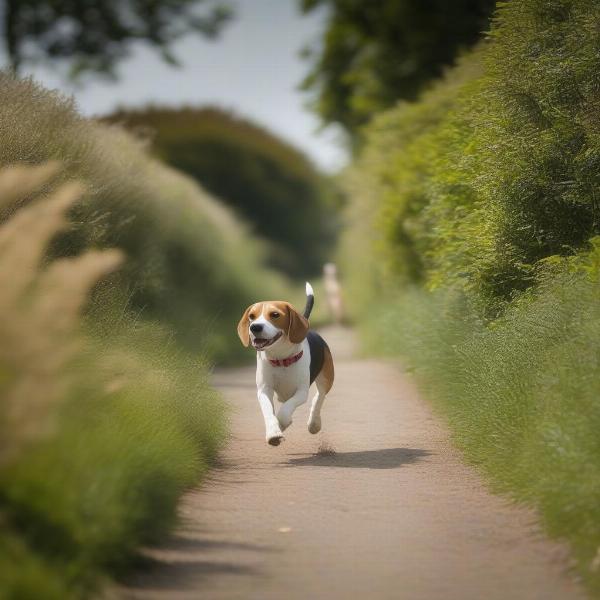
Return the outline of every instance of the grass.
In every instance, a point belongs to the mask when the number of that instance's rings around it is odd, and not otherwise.
[[[83,194],[83,187],[72,182],[56,185],[60,167],[54,164],[37,167],[15,167],[0,172],[0,198],[6,219],[0,224],[0,517],[0,599],[48,598],[75,599],[97,593],[105,579],[127,567],[140,544],[154,541],[174,523],[176,502],[184,489],[200,480],[225,437],[225,410],[219,396],[209,387],[207,362],[183,352],[172,336],[161,325],[133,319],[128,309],[117,311],[111,282],[105,276],[116,269],[126,270],[125,255],[117,250],[87,250],[73,256],[51,259],[47,250],[69,223],[68,215]],[[96,294],[84,320],[80,316],[100,278],[105,279],[101,293]]]
[[[288,294],[288,281],[264,266],[266,251],[231,212],[190,178],[150,157],[144,144],[118,127],[94,122],[79,115],[72,101],[29,80],[20,80],[0,71],[0,127],[3,143],[0,147],[0,167],[16,164],[35,165],[52,160],[59,161],[63,168],[50,183],[49,187],[72,181],[83,181],[86,187],[82,198],[69,212],[70,226],[53,241],[50,252],[55,257],[76,255],[86,248],[119,248],[129,257],[118,277],[112,278],[119,296],[128,298],[128,308],[146,320],[160,322],[173,331],[178,342],[191,352],[206,353],[221,363],[238,361],[245,356],[233,328],[245,306],[265,295],[276,296]]]
[[[490,325],[479,320],[462,295],[447,293],[432,294],[417,288],[397,293],[363,330],[370,350],[401,356],[427,396],[450,423],[455,440],[469,461],[484,471],[496,489],[534,507],[551,535],[566,538],[571,544],[579,573],[594,595],[600,596],[600,571],[598,563],[600,547],[600,445],[598,434],[600,423],[600,353],[597,342],[600,332],[599,279],[578,273],[564,272],[544,280],[537,291],[515,305],[500,319]]]
[[[49,583],[45,577],[40,577],[35,597],[46,598],[58,578],[64,589],[57,598],[76,598],[94,592],[107,575],[118,573],[128,566],[140,544],[154,542],[174,524],[176,503],[183,490],[200,480],[214,456],[224,436],[224,408],[218,397],[209,387],[205,369],[167,345],[162,334],[151,335],[147,330],[133,331],[126,322],[122,330],[127,339],[103,341],[111,347],[98,348],[98,341],[89,345],[85,356],[72,367],[73,384],[63,403],[55,434],[32,445],[0,473],[1,492],[0,497],[5,532],[19,541],[20,555],[54,574]],[[19,590],[32,586],[31,574],[20,567],[21,557],[6,557],[0,564],[6,597],[24,597]]]

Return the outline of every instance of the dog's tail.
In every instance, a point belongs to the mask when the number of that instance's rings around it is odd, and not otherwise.
[[[310,283],[306,282],[306,297],[307,295],[306,303],[304,311],[304,317],[308,319],[312,311],[314,304],[314,292],[312,287]]]

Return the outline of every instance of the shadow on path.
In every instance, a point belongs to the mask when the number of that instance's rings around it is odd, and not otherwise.
[[[126,581],[121,582],[124,598],[130,598],[129,592],[135,592],[136,599],[147,590],[161,590],[171,593],[194,589],[206,579],[226,575],[261,576],[261,572],[255,568],[237,561],[225,560],[210,560],[210,555],[214,552],[225,552],[222,557],[241,551],[250,553],[273,552],[273,547],[243,542],[230,542],[174,535],[160,545],[160,556],[155,556],[153,548],[142,549],[136,558],[133,570],[128,573]]]
[[[259,572],[251,567],[228,562],[216,562],[205,560],[191,560],[167,562],[162,560],[154,560],[146,558],[144,562],[144,571],[140,570],[139,575],[135,572],[129,575],[127,579],[127,585],[123,588],[126,595],[128,589],[143,593],[144,589],[180,591],[191,589],[200,584],[201,580],[222,575],[259,575]]]
[[[345,452],[325,451],[309,455],[292,455],[300,458],[290,458],[286,466],[306,466],[329,467],[356,468],[379,469],[393,469],[414,463],[431,454],[428,450],[409,448],[390,448],[386,449]]]

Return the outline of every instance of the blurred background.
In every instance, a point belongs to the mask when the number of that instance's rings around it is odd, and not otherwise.
[[[0,0],[0,578],[0,598],[78,598],[97,593],[107,578],[126,571],[139,545],[156,540],[173,525],[177,498],[207,472],[227,435],[226,407],[209,382],[210,369],[252,359],[236,338],[235,325],[248,303],[273,296],[302,304],[305,279],[317,288],[316,325],[342,319],[338,309],[328,312],[322,266],[335,263],[341,278],[345,323],[356,323],[366,353],[401,356],[448,421],[462,450],[497,486],[538,509],[549,532],[569,539],[578,571],[592,594],[599,594],[600,492],[598,311],[600,118],[599,9],[596,0],[427,0]]]

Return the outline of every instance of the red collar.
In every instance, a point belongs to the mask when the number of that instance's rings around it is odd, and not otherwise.
[[[300,360],[303,355],[303,349],[298,354],[282,359],[268,359],[271,365],[277,367],[287,367],[295,363]]]

